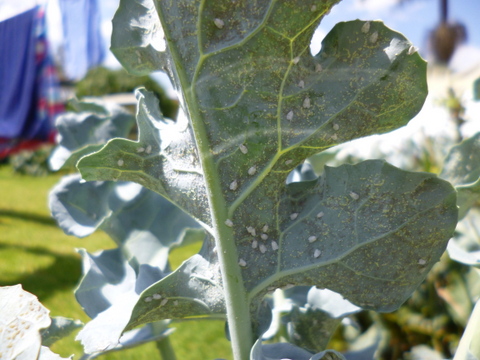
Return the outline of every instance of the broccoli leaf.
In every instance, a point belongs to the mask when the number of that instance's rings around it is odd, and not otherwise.
[[[367,309],[390,311],[396,309],[420,283],[444,250],[457,222],[456,192],[448,183],[430,174],[405,172],[380,161],[367,161],[356,165],[327,168],[320,178],[309,176],[306,181],[286,183],[288,174],[310,156],[355,138],[387,132],[404,125],[421,109],[427,93],[425,63],[407,39],[378,22],[352,21],[337,24],[323,41],[321,51],[315,55],[310,54],[309,43],[315,29],[323,17],[337,1],[273,1],[268,2],[167,0],[154,3],[168,47],[152,58],[147,67],[167,70],[180,93],[181,110],[176,120],[163,117],[154,96],[144,90],[137,91],[139,140],[112,139],[100,151],[81,158],[77,166],[85,180],[124,180],[137,182],[165,197],[196,219],[210,233],[200,253],[188,260],[176,271],[149,287],[140,295],[127,328],[166,318],[224,315],[226,306],[229,320],[236,322],[235,310],[243,312],[236,328],[249,337],[244,325],[249,319],[244,303],[250,308],[252,328],[256,327],[264,295],[276,289],[299,285],[324,287],[339,293],[353,303]],[[145,14],[153,9],[149,0],[143,0],[144,8],[129,12],[124,1],[119,12],[128,23],[118,34],[133,27],[159,31],[156,17]],[[134,43],[119,41],[121,61],[133,69],[148,35]],[[250,345],[249,339],[234,339]]]

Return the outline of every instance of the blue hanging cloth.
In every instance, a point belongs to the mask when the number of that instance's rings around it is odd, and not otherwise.
[[[55,134],[54,123],[55,117],[65,109],[60,97],[57,73],[50,53],[46,36],[45,13],[43,7],[36,7],[21,14],[0,22],[0,159],[16,151],[23,149],[33,149],[46,142],[53,142]]]
[[[100,65],[103,61],[106,55],[105,46],[101,33],[101,18],[97,0],[59,0],[60,9],[62,17],[64,41],[63,68],[66,77],[71,80],[78,80],[82,78],[90,68]]]
[[[0,137],[10,139],[20,138],[29,127],[29,122],[33,122],[35,118],[37,92],[36,83],[36,56],[35,21],[38,8],[35,8],[1,22],[0,24]]]

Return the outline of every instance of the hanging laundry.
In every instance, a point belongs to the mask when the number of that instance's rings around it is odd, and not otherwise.
[[[55,119],[57,115],[64,112],[64,102],[61,97],[58,76],[58,72],[54,62],[53,57],[50,51],[47,35],[47,30],[45,12],[44,7],[39,7],[37,14],[36,39],[37,39],[36,46],[37,82],[39,93],[37,101],[37,123],[42,124],[37,132],[43,136],[48,134],[49,139],[52,137],[52,131],[55,127]]]
[[[37,9],[35,8],[1,22],[0,24],[0,137],[11,139],[20,137],[26,127],[28,120],[33,120],[36,106],[36,90],[35,85],[36,73],[35,42],[34,29]]]
[[[63,69],[66,77],[70,80],[79,80],[86,74],[89,69],[102,63],[106,55],[105,46],[101,33],[101,18],[97,0],[59,0],[60,9],[62,18],[64,38]]]
[[[46,38],[45,15],[43,8],[37,7],[0,22],[0,159],[20,149],[35,147],[44,142],[52,142],[54,138],[54,118],[65,109],[60,99],[57,74],[50,55]]]

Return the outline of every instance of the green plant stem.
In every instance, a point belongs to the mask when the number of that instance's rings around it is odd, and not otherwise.
[[[253,345],[253,338],[248,300],[241,273],[239,264],[233,229],[226,225],[228,210],[221,189],[220,178],[213,159],[210,155],[209,144],[204,126],[199,120],[192,123],[202,164],[206,184],[212,218],[212,223],[218,258],[219,259],[227,311],[227,318],[233,353],[235,360],[248,360],[250,356],[250,350]]]
[[[233,236],[225,236],[226,231],[217,231],[216,239],[216,243],[222,276],[227,313],[228,327],[232,345],[232,349],[235,360],[248,360],[250,356],[250,350],[253,345],[253,336],[252,332],[249,308],[246,293],[238,264],[238,260],[236,254],[236,249],[230,244],[234,244]]]
[[[196,81],[197,71],[191,83],[181,67],[177,65],[177,75],[183,89],[200,160],[202,166],[209,203],[214,237],[219,261],[226,306],[228,323],[234,360],[248,360],[250,356],[250,351],[254,341],[249,306],[240,267],[238,263],[238,258],[233,229],[225,224],[227,220],[228,210],[223,194],[219,175],[214,160],[211,154],[210,144],[205,126],[202,120],[198,106],[199,103],[192,86]],[[176,64],[180,64],[181,57],[168,31],[168,26],[164,26],[165,38],[169,44],[171,55]],[[201,68],[205,55],[201,54],[196,70]],[[162,24],[166,23],[162,11],[157,11]]]
[[[176,360],[176,355],[174,350],[171,344],[169,337],[168,336],[160,340],[156,341],[156,346],[160,353],[163,360]]]

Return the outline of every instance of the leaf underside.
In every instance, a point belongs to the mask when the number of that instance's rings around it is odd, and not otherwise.
[[[311,11],[313,4],[289,2],[258,5],[236,4],[238,13],[229,8],[229,13],[239,17],[247,15],[253,20],[246,25],[232,18],[233,29],[216,27],[212,14],[221,11],[221,2],[205,5],[200,17],[194,8],[199,4],[162,1],[157,6],[168,38],[174,39],[167,54],[173,60],[158,64],[158,69],[168,67],[177,59],[183,66],[171,70],[174,81],[183,87],[184,107],[175,123],[163,118],[155,98],[144,91],[140,91],[137,119],[140,134],[138,142],[113,140],[100,152],[82,159],[79,163],[79,169],[86,180],[124,180],[135,181],[163,195],[204,224],[209,225],[207,192],[190,121],[202,122],[206,133],[202,142],[207,141],[221,180],[222,194],[229,205],[228,212],[232,213],[257,190],[268,197],[268,189],[282,186],[288,173],[307,157],[330,147],[362,136],[389,131],[405,124],[420,110],[426,94],[425,63],[417,54],[408,55],[410,43],[401,35],[387,28],[380,22],[369,22],[367,32],[363,20],[338,24],[323,41],[322,51],[314,57],[309,54],[309,42],[316,25],[333,3],[323,3]],[[198,37],[186,36],[190,25],[189,19],[203,31]],[[180,30],[173,22],[178,16],[185,20]],[[297,19],[298,23],[288,23],[286,15]],[[300,21],[308,25],[298,28]]]
[[[439,176],[449,181],[454,185],[457,191],[457,204],[459,207],[459,219],[463,219],[457,228],[456,236],[450,240],[448,247],[449,256],[454,260],[467,265],[479,266],[480,262],[480,256],[478,238],[478,232],[475,219],[478,214],[478,207],[480,199],[480,132],[470,138],[451,148],[445,160],[443,170]]]
[[[366,309],[374,309],[380,311],[392,311],[402,304],[423,279],[434,263],[438,261],[455,227],[457,215],[455,191],[449,184],[431,174],[407,172],[396,168],[381,160],[369,160],[356,165],[346,165],[336,168],[326,168],[324,176],[313,182],[289,184],[279,195],[277,202],[271,205],[277,211],[268,223],[268,231],[260,233],[265,224],[254,223],[250,218],[235,230],[239,239],[238,252],[245,265],[242,269],[242,273],[249,300],[257,307],[264,294],[275,289],[295,285],[311,285],[336,291],[352,302]],[[179,270],[183,273],[182,285],[177,285],[201,296],[207,289],[216,293],[208,297],[212,301],[221,295],[222,288],[212,286],[211,281],[205,281],[200,290],[191,286],[198,277],[206,277],[208,273],[194,264],[193,269],[186,275],[184,269],[178,270],[171,275],[172,281],[163,280],[149,288],[143,297],[158,293],[175,298],[183,293],[172,291]],[[205,315],[208,311],[177,311],[174,304],[162,306],[158,304],[139,301],[134,310],[130,326],[167,317]],[[207,266],[211,279],[214,275],[216,257]],[[252,226],[258,231],[258,236],[252,236],[245,227]],[[269,236],[264,241],[260,234]],[[200,256],[203,262],[208,261],[204,256]]]
[[[439,176],[451,182],[456,188],[458,194],[459,218],[462,219],[467,213],[472,206],[478,205],[480,198],[480,132],[472,137],[453,147],[445,159],[444,168]]]
[[[52,215],[64,231],[68,234],[83,237],[87,236],[99,229],[104,230],[124,251],[124,255],[138,264],[148,264],[159,267],[164,271],[169,270],[168,253],[172,248],[203,240],[205,233],[193,219],[161,196],[134,183],[124,182],[81,182],[80,175],[71,175],[63,178],[52,190],[49,196],[49,203]]]
[[[73,99],[69,101],[69,105],[74,111],[66,112],[57,118],[55,125],[58,132],[57,139],[58,145],[54,150],[49,159],[50,166],[54,171],[64,168],[73,168],[78,160],[83,156],[97,151],[110,139],[114,137],[127,137],[135,122],[134,117],[124,109],[118,105],[114,103],[103,102],[95,99],[80,101]]]
[[[86,156],[79,161],[78,166],[83,178],[87,180],[116,180],[134,181],[153,191],[159,193],[208,227],[210,220],[208,214],[208,203],[204,181],[200,164],[192,135],[189,129],[188,121],[181,111],[176,122],[163,118],[159,108],[158,99],[152,94],[141,88],[137,93],[138,104],[137,119],[139,131],[139,138],[137,142],[124,139],[111,139],[102,150],[92,155]]]
[[[381,161],[369,161],[353,166],[326,169],[323,177],[307,182],[286,184],[287,175],[307,157],[341,143],[367,135],[387,132],[404,125],[421,109],[427,93],[424,62],[404,37],[378,22],[353,21],[337,24],[323,41],[321,52],[313,57],[309,51],[310,40],[319,22],[337,1],[287,1],[251,2],[166,0],[155,3],[168,46],[156,68],[168,71],[180,94],[183,109],[176,121],[164,118],[153,95],[143,90],[137,92],[139,141],[113,139],[102,150],[80,160],[78,166],[85,180],[132,180],[161,194],[198,220],[212,234],[208,194],[224,199],[223,212],[229,217],[226,226],[232,227],[247,298],[255,314],[264,295],[275,288],[293,285],[313,285],[330,288],[363,308],[387,311],[395,309],[408,297],[441,255],[454,229],[457,217],[455,192],[449,184],[430,174],[404,172]],[[187,261],[176,271],[146,290],[135,307],[128,327],[165,318],[205,316],[224,313],[224,302],[217,256],[210,238],[200,253]],[[121,61],[133,68],[137,59],[130,50]],[[132,17],[131,26],[142,17],[139,9]],[[156,293],[169,302],[150,301]],[[212,187],[212,178],[219,179],[218,186]],[[213,168],[205,168],[205,161],[213,163]]]

